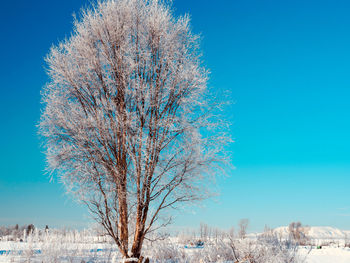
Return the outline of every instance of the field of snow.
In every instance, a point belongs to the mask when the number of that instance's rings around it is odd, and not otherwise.
[[[306,261],[305,263],[349,263],[350,261],[350,248],[327,247],[326,247],[321,248],[323,249],[312,249],[308,255],[309,249],[310,248],[302,248],[299,250],[299,254],[305,257]]]
[[[113,262],[117,263],[121,259],[117,256],[118,254],[114,249],[110,249],[109,246],[98,244],[79,244],[77,246],[73,246],[71,250],[69,249],[61,250],[66,252],[65,257],[58,258],[59,255],[52,255],[53,257],[57,256],[58,262],[67,263],[74,262],[78,263],[85,262]],[[324,247],[321,249],[312,249],[303,247],[299,249],[298,255],[301,255],[302,259],[305,259],[305,263],[350,263],[350,248]],[[13,256],[13,255],[0,254],[0,263],[19,262],[47,262],[45,256],[43,256],[38,253],[36,254],[38,248],[43,246],[40,244],[36,247],[33,247],[33,254],[29,255],[24,243],[18,244],[7,242],[0,242],[0,252],[5,249],[9,250],[12,248],[22,249],[22,255]],[[193,250],[187,250],[187,254],[193,252]],[[51,257],[49,262],[53,262]],[[232,261],[225,263],[234,263]],[[77,247],[81,248],[77,250]]]
[[[121,257],[114,244],[90,234],[84,233],[71,232],[63,235],[58,233],[47,235],[35,235],[26,238],[25,242],[4,240],[0,241],[0,263],[11,262],[28,262],[37,263],[46,262],[79,263],[83,262],[90,263],[120,263]],[[300,260],[294,262],[311,263],[350,263],[350,247],[343,247],[347,242],[348,232],[329,227],[310,227],[308,231],[311,243],[315,246],[301,246],[297,247],[297,254]],[[232,263],[235,261],[226,261],[222,255],[227,252],[227,247],[223,246],[223,242],[213,242],[204,244],[204,248],[190,249],[185,248],[182,241],[178,238],[173,237],[155,244],[149,244],[145,246],[144,253],[150,257],[152,263],[159,262],[175,263],[177,262],[196,262],[196,257],[206,254],[210,258],[205,261],[202,260],[197,262],[219,262]],[[281,227],[273,230],[281,237],[288,234],[288,227]],[[183,260],[168,260],[173,255],[177,258],[191,258],[191,261]],[[256,234],[247,239],[247,242],[258,240]],[[278,263],[281,261],[266,261],[265,259],[264,263]],[[239,242],[235,245],[242,245],[244,251],[244,242]],[[152,260],[153,256],[158,258],[158,261]],[[322,245],[321,250],[316,247]]]
[[[59,242],[55,243],[46,243],[40,242],[36,243],[14,242],[9,241],[5,242],[0,242],[0,263],[11,262],[23,262],[40,263],[45,262],[49,263],[54,262],[61,263],[76,263],[87,262],[91,263],[104,262],[119,262],[119,255],[114,244],[103,244],[95,243],[97,244],[81,243],[63,243]]]

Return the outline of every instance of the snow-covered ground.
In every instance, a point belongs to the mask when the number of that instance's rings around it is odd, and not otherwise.
[[[324,247],[321,249],[312,249],[310,252],[309,248],[299,248],[299,254],[305,259],[305,263],[350,263],[350,248]],[[87,247],[94,247],[96,250],[85,249],[83,255],[79,254],[71,255],[73,254],[67,254],[67,256],[59,261],[57,262],[72,262],[73,259],[76,262],[82,262],[83,259],[86,262],[113,262],[113,258],[114,256],[113,251],[111,254],[99,252],[98,253],[96,247],[100,247],[102,246],[92,244]],[[29,258],[25,253],[21,256],[5,255],[0,255],[0,263],[19,262],[25,262]],[[38,254],[37,256],[31,257],[31,262],[40,262],[45,259]],[[10,247],[4,242],[0,242],[1,248]],[[95,259],[99,258],[99,260]]]
[[[82,259],[86,262],[113,262],[113,258],[119,259],[118,254],[113,249],[109,250],[108,246],[101,244],[80,244],[72,246],[72,250],[67,249],[61,250],[67,253],[65,257],[61,258],[59,262],[83,262]],[[305,263],[350,263],[350,248],[326,247],[322,247],[322,249],[313,248],[310,252],[310,247],[300,247],[298,253],[305,261]],[[37,246],[32,247],[33,251],[33,254],[29,254],[25,243],[16,244],[9,242],[0,242],[0,252],[4,250],[10,250],[15,247],[22,251],[21,255],[7,255],[6,253],[0,256],[0,263],[15,262],[26,262],[29,258],[31,262],[46,262],[45,257],[36,252],[42,247],[42,244],[37,244]],[[189,249],[187,253],[192,253]],[[63,255],[55,255],[59,257]],[[105,250],[103,252],[99,249]]]
[[[299,250],[299,254],[305,257],[306,261],[305,263],[349,263],[350,261],[350,248],[327,247],[326,247],[322,247],[322,249],[312,249],[309,254],[309,248],[302,248]]]
[[[121,258],[119,253],[113,243],[104,242],[95,236],[90,234],[76,234],[72,232],[60,236],[58,233],[49,235],[39,235],[28,238],[24,242],[16,241],[0,241],[0,263],[11,262],[30,262],[34,263],[45,262],[66,262],[75,263],[88,262],[92,263],[103,262],[107,263],[116,262],[120,262]],[[344,231],[330,227],[309,227],[308,230],[310,241],[315,246],[308,246],[298,247],[297,253],[304,263],[350,263],[350,248],[344,246],[350,236],[349,231]],[[219,248],[214,247],[213,243],[206,245],[204,249],[185,249],[183,243],[177,238],[173,237],[156,246],[145,246],[144,253],[159,256],[158,252],[178,255],[186,255],[191,257],[195,257],[201,253],[206,253],[214,255],[217,251],[218,255],[224,251],[223,247]],[[280,227],[273,230],[279,237],[288,236],[288,227]],[[257,234],[251,234],[247,240],[256,240]],[[232,261],[220,261],[219,255],[217,262],[234,262]],[[174,262],[172,261],[157,261],[160,262]],[[316,247],[322,245],[322,249]]]

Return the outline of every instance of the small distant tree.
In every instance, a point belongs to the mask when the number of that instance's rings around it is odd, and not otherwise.
[[[13,229],[12,234],[15,239],[19,238],[21,234],[20,231],[19,226],[20,225],[16,224]]]
[[[213,115],[206,87],[208,72],[202,65],[197,36],[191,32],[188,16],[175,18],[167,5],[157,0],[107,0],[99,2],[90,10],[84,10],[80,20],[76,20],[72,36],[52,49],[47,57],[48,71],[50,79],[43,92],[43,101],[45,105],[40,124],[40,132],[45,139],[46,151],[49,170],[57,172],[69,191],[75,193],[77,198],[86,204],[96,219],[113,239],[124,257],[140,259],[142,246],[145,236],[156,228],[168,224],[169,218],[159,221],[161,212],[185,202],[200,200],[208,196],[208,186],[217,163],[225,158],[223,147],[228,140],[226,135],[227,125]]]
[[[238,234],[239,238],[244,239],[246,237],[247,229],[249,225],[249,219],[241,219],[238,224]]]
[[[235,228],[232,226],[228,231],[227,235],[228,235],[229,238],[233,240],[235,237]]]
[[[200,238],[204,241],[208,239],[209,230],[207,229],[209,228],[207,224],[203,223],[200,223]]]
[[[349,240],[348,235],[347,233],[344,233],[344,247],[346,247],[350,248],[350,244]]]
[[[33,224],[29,224],[26,229],[26,234],[29,235],[33,233],[35,229],[35,226]]]
[[[214,235],[214,239],[216,244],[217,244],[219,236],[220,236],[219,229],[216,227],[214,227],[213,230],[214,234],[213,232]]]
[[[308,230],[308,227],[304,226],[303,226],[301,222],[293,222],[289,224],[289,228],[288,226],[290,236],[293,240],[302,245],[305,244],[308,240],[307,234]]]

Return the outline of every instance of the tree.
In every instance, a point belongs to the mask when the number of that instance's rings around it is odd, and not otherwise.
[[[291,222],[288,227],[290,238],[298,243],[302,245],[305,245],[308,240],[307,234],[309,229],[307,226],[303,226],[301,222]]]
[[[239,238],[244,239],[246,236],[247,230],[249,223],[249,219],[241,219],[238,224],[238,232]]]
[[[27,236],[33,233],[35,229],[35,226],[33,224],[29,224],[26,229],[26,232]]]
[[[205,241],[208,239],[208,225],[205,223],[201,222],[200,225],[200,238]]]
[[[143,241],[149,232],[170,222],[170,218],[160,220],[161,211],[167,208],[175,207],[185,202],[200,200],[207,196],[211,177],[218,168],[217,163],[225,158],[223,147],[228,140],[225,131],[227,127],[213,112],[206,85],[209,73],[202,65],[197,36],[191,33],[188,16],[174,18],[168,5],[156,0],[110,0],[97,3],[92,9],[84,10],[80,18],[75,20],[73,33],[68,39],[51,48],[50,52],[46,58],[50,80],[43,90],[44,109],[39,126],[39,130],[45,141],[48,169],[58,175],[69,191],[86,204],[97,220],[114,240],[124,257],[140,259]]]

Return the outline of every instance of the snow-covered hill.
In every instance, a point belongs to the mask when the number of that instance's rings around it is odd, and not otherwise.
[[[309,238],[314,239],[342,239],[346,238],[350,239],[350,231],[341,230],[337,228],[325,226],[314,226],[310,227],[305,227],[305,233]],[[289,233],[289,231],[288,226],[283,226],[281,227],[275,228],[273,231],[277,234],[283,237],[288,237]]]

